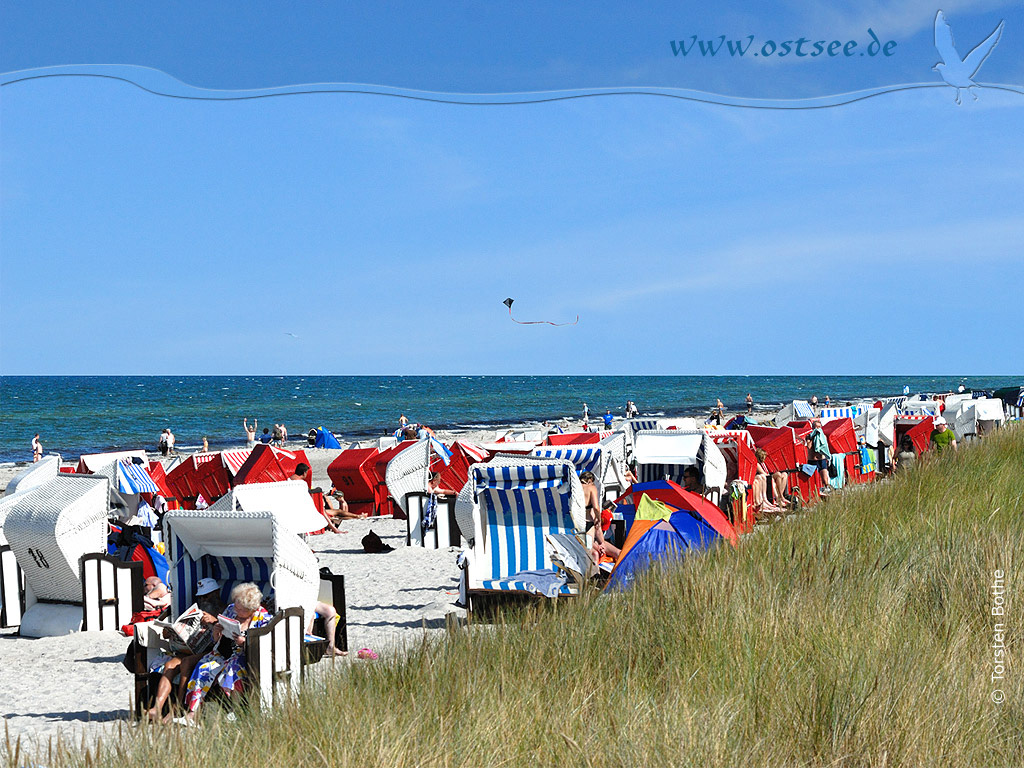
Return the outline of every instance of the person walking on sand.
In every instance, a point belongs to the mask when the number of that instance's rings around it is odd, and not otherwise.
[[[613,417],[610,410],[606,410],[606,414],[602,417],[604,422],[605,427],[606,431],[612,429]]]
[[[583,404],[582,416],[583,414],[583,422],[586,423],[589,419],[590,412],[588,406],[585,401]]]
[[[282,425],[275,423],[273,427],[271,445],[281,446],[282,435],[281,426]]]
[[[172,456],[176,455],[175,448],[175,437],[172,431],[167,427],[166,432],[167,452],[169,453],[167,454]]]
[[[33,463],[39,462],[42,457],[43,451],[39,433],[36,433],[31,441],[31,445],[33,456]]]
[[[748,415],[752,414],[753,407],[754,403],[752,396],[749,392],[746,396],[746,400],[747,412]]]
[[[246,448],[251,449],[255,447],[256,439],[256,434],[258,427],[258,422],[254,417],[252,427],[249,426],[246,418],[243,418],[243,427],[245,431],[247,443]]]

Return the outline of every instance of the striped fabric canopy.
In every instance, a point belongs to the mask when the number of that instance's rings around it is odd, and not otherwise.
[[[147,470],[143,465],[119,460],[117,464],[116,480],[118,489],[122,493],[132,494],[149,493],[160,493],[159,487],[154,483]]]
[[[240,469],[252,453],[252,449],[237,449],[235,450],[222,451],[221,455],[224,465],[232,475],[237,474]]]
[[[474,443],[466,441],[457,441],[465,453],[476,460],[478,462],[482,462],[486,461],[489,455],[487,451]]]
[[[576,529],[571,512],[571,488],[573,468],[569,463],[474,467],[474,478],[484,518],[487,546],[485,567],[491,572],[482,582],[483,589],[517,589],[508,579],[519,572],[527,570],[549,569],[553,567],[544,545],[544,535],[552,533],[575,533]]]
[[[599,475],[600,464],[602,457],[602,446],[590,444],[581,446],[560,446],[538,447],[531,454],[535,456],[545,458],[554,458],[567,460],[573,463],[578,473],[589,471]]]
[[[819,417],[824,421],[845,418],[849,418],[854,419],[863,412],[863,408],[856,406],[841,408],[824,408],[820,410]]]
[[[711,438],[714,443],[718,444],[743,441],[753,448],[754,443],[750,433],[746,430],[732,430],[710,429],[704,429]]]

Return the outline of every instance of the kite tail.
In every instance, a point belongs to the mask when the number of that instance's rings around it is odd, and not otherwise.
[[[521,321],[516,319],[512,314],[511,306],[509,306],[509,311],[510,319],[519,324],[547,324],[556,327],[570,326],[578,324],[579,318],[578,314],[573,322],[569,323],[557,323],[545,320],[535,321]]]

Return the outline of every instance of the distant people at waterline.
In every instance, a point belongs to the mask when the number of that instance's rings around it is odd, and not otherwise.
[[[169,428],[165,428],[161,433],[158,442],[158,449],[161,454],[165,456],[174,454],[175,437]]]
[[[602,417],[604,422],[605,428],[609,431],[612,427],[613,421],[613,417],[610,410],[606,410],[606,414]]]
[[[31,446],[33,457],[33,463],[37,462],[41,459],[43,452],[39,433],[36,433],[31,442]]]
[[[273,438],[270,432],[269,428],[264,428],[262,433],[259,438],[259,442],[263,444],[268,445],[272,442]]]
[[[750,415],[753,410],[754,402],[751,394],[749,392],[746,396],[746,400],[747,414]]]

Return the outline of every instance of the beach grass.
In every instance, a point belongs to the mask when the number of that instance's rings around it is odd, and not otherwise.
[[[955,454],[942,455],[896,479],[838,494],[796,518],[772,524],[742,539],[737,550],[726,546],[642,578],[630,592],[510,612],[488,626],[472,622],[398,656],[354,663],[307,685],[300,699],[266,713],[245,711],[231,724],[212,711],[201,729],[140,726],[90,747],[52,745],[32,759],[46,765],[226,765],[251,762],[272,766],[864,766],[1024,766],[1024,674],[1019,667],[1023,602],[1014,594],[1024,562],[1024,428],[1009,428]],[[1004,623],[1008,662],[1003,680],[992,681],[995,623]],[[1005,616],[992,616],[995,572],[1004,572]]]

